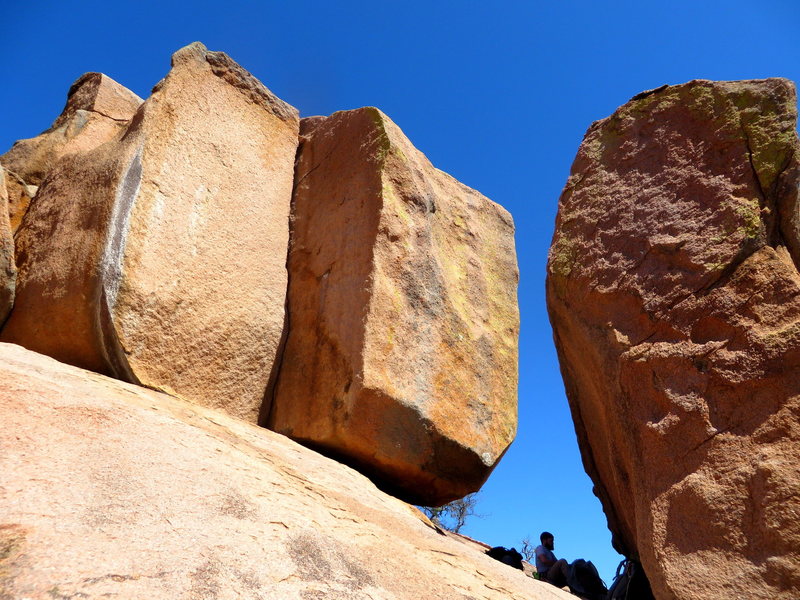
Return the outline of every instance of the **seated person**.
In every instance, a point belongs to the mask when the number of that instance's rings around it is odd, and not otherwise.
[[[554,546],[554,535],[546,531],[540,535],[541,545],[537,546],[535,550],[535,565],[541,580],[546,581],[558,587],[563,587],[567,584],[568,564],[564,559],[557,559],[553,552]]]

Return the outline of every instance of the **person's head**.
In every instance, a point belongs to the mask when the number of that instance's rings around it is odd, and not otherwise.
[[[553,550],[554,546],[554,538],[553,534],[545,531],[540,534],[540,540],[543,546],[549,550]]]

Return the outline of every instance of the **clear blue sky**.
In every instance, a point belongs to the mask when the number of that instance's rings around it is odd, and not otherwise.
[[[522,323],[520,346],[519,437],[483,489],[478,509],[487,517],[470,521],[465,532],[492,545],[519,546],[522,537],[548,529],[556,534],[556,553],[571,560],[578,557],[593,559],[608,582],[618,561],[600,506],[582,467],[553,345],[544,302],[545,263],[560,192],[585,129],[642,90],[697,78],[736,79],[782,76],[800,81],[800,4],[797,0],[659,1],[445,2],[391,1],[266,2],[138,1],[3,0],[0,4],[0,82],[0,153],[19,138],[35,136],[60,113],[69,85],[85,71],[102,71],[143,97],[168,70],[171,52],[197,39],[213,50],[223,50],[306,116],[374,104],[388,114],[435,165],[505,206],[515,217],[521,278],[519,295]]]

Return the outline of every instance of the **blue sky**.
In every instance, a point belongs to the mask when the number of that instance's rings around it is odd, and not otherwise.
[[[522,326],[520,343],[519,436],[482,491],[478,508],[486,517],[469,521],[465,533],[493,545],[520,546],[520,539],[547,529],[556,534],[556,553],[570,560],[580,557],[594,560],[608,582],[619,559],[613,550],[603,514],[582,468],[544,304],[545,263],[561,189],[586,127],[644,89],[696,79],[739,79],[781,76],[800,81],[800,1],[707,1],[417,2],[291,2],[129,1],[4,0],[0,5],[0,82],[0,153],[17,139],[38,134],[61,112],[69,85],[85,71],[102,71],[143,97],[168,72],[171,52],[197,39],[212,49],[226,52],[305,116],[370,105],[381,107],[437,166],[506,207],[515,218],[521,279],[519,292]]]

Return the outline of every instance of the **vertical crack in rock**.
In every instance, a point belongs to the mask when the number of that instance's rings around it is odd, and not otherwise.
[[[280,338],[269,380],[266,387],[262,404],[260,408],[257,422],[259,426],[268,428],[272,418],[272,414],[275,401],[275,392],[278,385],[286,348],[286,341],[288,337],[291,321],[289,302],[289,290],[291,286],[291,272],[289,268],[289,260],[294,237],[293,226],[293,217],[295,210],[294,192],[299,183],[297,174],[304,141],[302,133],[303,121],[301,118],[298,135],[298,143],[295,154],[292,195],[287,223],[289,234],[285,265],[287,276],[287,290],[284,302],[284,320]]]
[[[15,260],[15,247],[13,233],[14,233],[10,218],[10,201],[7,183],[6,170],[0,165],[0,329],[5,322],[12,308],[14,301],[16,287],[17,271]]]
[[[125,350],[119,340],[114,324],[114,315],[119,291],[123,278],[123,261],[129,230],[131,213],[140,190],[142,177],[142,156],[143,146],[140,144],[134,153],[115,193],[105,248],[100,263],[99,293],[100,297],[97,307],[98,331],[105,356],[116,377],[135,383],[141,383],[130,367]]]

